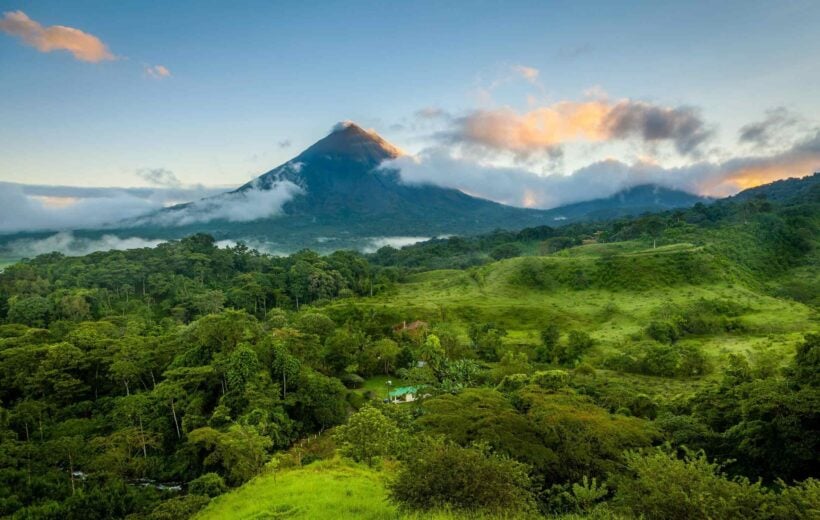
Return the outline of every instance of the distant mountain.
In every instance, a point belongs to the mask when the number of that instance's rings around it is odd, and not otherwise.
[[[242,239],[276,244],[287,250],[310,247],[322,250],[357,246],[363,240],[386,237],[431,237],[446,234],[474,234],[499,228],[515,229],[552,223],[546,211],[513,207],[470,196],[458,190],[431,185],[410,185],[402,183],[397,170],[382,168],[384,161],[397,157],[401,152],[382,138],[351,123],[340,124],[331,133],[292,159],[231,192],[198,202],[178,205],[129,224],[130,232],[153,237],[181,237],[196,232],[207,232],[219,239]],[[190,214],[218,204],[222,199],[247,196],[249,203],[258,192],[280,190],[291,186],[292,197],[282,205],[281,214],[243,222],[220,218],[204,222],[188,222]],[[168,227],[164,222],[183,223]]]
[[[662,187],[657,185],[647,184],[625,189],[609,197],[581,202],[555,208],[547,211],[553,221],[553,225],[565,222],[588,220],[603,220],[631,215],[635,216],[650,212],[654,212],[683,207],[690,207],[699,202],[707,203],[713,200],[707,197],[703,197],[686,192]]]
[[[137,236],[155,239],[174,239],[200,232],[209,233],[218,240],[241,240],[282,252],[305,248],[327,251],[344,248],[363,248],[394,239],[399,241],[449,235],[471,235],[499,229],[515,230],[540,225],[554,226],[580,220],[601,219],[688,206],[709,199],[656,186],[638,186],[609,197],[548,210],[513,207],[468,195],[458,190],[432,185],[406,184],[401,180],[399,171],[385,166],[385,161],[398,157],[402,152],[373,132],[367,131],[352,123],[341,123],[328,135],[292,159],[234,190],[216,196],[163,209],[150,215],[97,230],[75,231],[76,236],[94,238],[106,234],[121,237]]]
[[[607,198],[584,202],[549,210],[541,210],[512,207],[468,195],[458,190],[431,185],[410,185],[402,182],[398,171],[384,168],[384,161],[398,157],[402,152],[376,134],[351,123],[338,124],[330,134],[290,160],[224,196],[234,196],[258,190],[275,190],[287,185],[298,187],[296,194],[282,206],[283,215],[246,222],[215,220],[206,223],[174,227],[171,231],[181,236],[196,231],[206,231],[219,238],[245,238],[303,247],[339,247],[359,238],[401,236],[427,237],[448,234],[474,234],[499,229],[516,229],[540,225],[559,225],[578,220],[601,219],[688,206],[709,200],[687,193],[654,186],[636,186]],[[165,214],[191,210],[189,204],[163,210]]]
[[[820,171],[802,178],[790,178],[777,181],[745,190],[731,197],[732,200],[747,200],[757,198],[764,198],[771,201],[795,203],[796,202],[817,202],[820,198]]]

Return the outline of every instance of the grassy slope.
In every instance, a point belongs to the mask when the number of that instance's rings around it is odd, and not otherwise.
[[[388,502],[383,480],[380,474],[363,466],[334,459],[327,461],[319,461],[303,468],[290,469],[271,474],[261,475],[233,492],[214,499],[205,510],[195,517],[202,520],[211,519],[226,519],[303,518],[307,519],[344,518],[379,519],[398,517],[395,507]]]
[[[539,342],[538,330],[547,322],[556,322],[563,330],[584,329],[599,341],[589,360],[594,364],[626,344],[633,343],[656,312],[671,304],[686,305],[701,299],[729,299],[746,307],[741,319],[749,330],[740,334],[723,334],[682,340],[700,344],[718,366],[729,352],[746,352],[753,357],[765,355],[785,364],[804,332],[820,330],[816,315],[809,307],[793,301],[769,296],[742,272],[706,254],[702,248],[683,243],[647,250],[645,244],[627,242],[614,244],[595,244],[570,249],[548,257],[513,258],[469,271],[443,270],[416,274],[391,294],[352,300],[356,305],[398,309],[407,317],[451,324],[466,337],[467,326],[474,321],[495,321],[508,329],[507,344],[527,350]],[[384,482],[389,471],[378,471],[336,459],[260,477],[226,495],[215,499],[197,518],[203,519],[232,518],[406,518],[387,501]],[[593,288],[575,290],[563,283],[549,284],[539,289],[524,287],[517,280],[526,264],[540,266],[558,277],[582,268],[592,273],[597,262],[614,252],[619,257],[615,286],[592,282]],[[625,383],[634,391],[671,399],[695,390],[700,380],[652,377],[606,371],[606,377],[614,383]],[[711,270],[701,278],[681,279],[677,270],[686,264],[680,255],[694,255],[696,262],[709,264]],[[362,390],[385,391],[385,377],[371,378]],[[423,518],[458,518],[447,513]],[[812,268],[805,275],[816,276]],[[637,279],[641,287],[630,286]]]
[[[554,322],[564,331],[579,329],[589,332],[599,343],[588,359],[594,364],[623,346],[634,342],[657,313],[669,305],[687,305],[701,300],[730,300],[746,307],[741,320],[750,329],[743,333],[688,338],[681,341],[700,344],[718,367],[727,353],[744,352],[754,357],[768,354],[783,362],[787,361],[805,331],[819,330],[817,316],[809,307],[791,300],[769,296],[742,271],[690,244],[678,244],[646,250],[644,244],[628,243],[594,244],[575,248],[547,257],[522,257],[497,262],[471,271],[443,270],[415,274],[392,294],[355,300],[356,305],[395,308],[409,319],[425,319],[434,323],[447,322],[462,332],[465,342],[468,323],[494,321],[509,330],[505,343],[528,350],[539,343],[539,330],[545,323]],[[562,282],[537,289],[522,286],[517,280],[524,265],[543,267],[552,276],[560,278],[579,270],[589,272],[592,288],[576,290]],[[615,280],[595,281],[594,270],[603,258],[617,253]],[[659,392],[690,386],[694,382],[611,374],[646,384],[654,381],[660,385]],[[681,276],[680,270],[686,267],[689,260],[709,267],[702,275]]]
[[[312,463],[308,466],[282,470],[274,474],[264,474],[235,490],[212,500],[207,507],[193,518],[200,520],[251,519],[303,519],[307,520],[340,519],[383,520],[392,519],[467,520],[465,516],[444,512],[426,515],[404,514],[388,501],[385,484],[387,472],[336,458]]]

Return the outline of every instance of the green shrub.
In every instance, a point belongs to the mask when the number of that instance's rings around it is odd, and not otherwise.
[[[420,510],[431,510],[445,508],[468,511],[482,511],[508,515],[533,509],[534,505],[530,479],[525,465],[508,458],[490,453],[485,447],[463,447],[437,438],[420,443],[420,451],[404,463],[393,482],[389,485],[391,497],[405,508]]]
[[[512,374],[504,377],[496,388],[498,391],[508,393],[516,391],[522,388],[529,383],[529,376],[526,374]]]
[[[686,455],[682,460],[660,449],[645,453],[629,452],[624,456],[631,476],[618,479],[616,503],[637,515],[647,519],[681,520],[702,519],[743,519],[756,518],[758,510],[763,506],[765,499],[760,483],[752,484],[746,479],[731,480],[722,472],[719,464],[710,462],[702,452]]]
[[[532,377],[532,382],[541,387],[548,390],[557,390],[568,385],[569,381],[569,374],[563,370],[548,370],[535,372]]]
[[[189,483],[189,492],[194,495],[201,495],[213,498],[225,492],[228,488],[220,474],[212,473],[206,473],[195,479]]]
[[[356,374],[351,373],[345,374],[340,377],[341,382],[348,388],[360,388],[364,385],[365,381],[362,377]]]

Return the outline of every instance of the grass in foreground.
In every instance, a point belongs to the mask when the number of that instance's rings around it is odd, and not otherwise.
[[[473,514],[468,515],[447,511],[431,513],[403,513],[389,501],[385,484],[391,468],[375,469],[338,458],[314,462],[307,466],[280,470],[276,472],[261,475],[239,488],[212,500],[209,505],[194,518],[200,520],[251,519],[255,520],[282,519],[341,520],[345,519],[382,520],[458,520],[499,518]]]
[[[319,461],[305,467],[283,470],[259,476],[240,488],[213,500],[205,510],[195,517],[199,520],[216,519],[272,519],[277,518],[300,519],[332,519],[347,518],[370,519],[400,518],[396,507],[388,502],[382,473],[364,466],[337,459]]]

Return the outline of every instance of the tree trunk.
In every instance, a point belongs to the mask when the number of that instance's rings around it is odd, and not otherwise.
[[[142,443],[142,447],[144,458],[147,458],[147,450],[145,437],[141,415],[138,415],[141,439]]]
[[[177,416],[175,412],[174,399],[173,401],[173,397],[170,401],[171,408],[174,421],[177,434],[179,439],[181,439],[181,434],[178,421]]]
[[[70,451],[68,453],[69,465],[69,469],[70,479],[72,491],[72,495],[75,494],[76,489],[75,488],[75,484],[73,466],[73,458]]]

